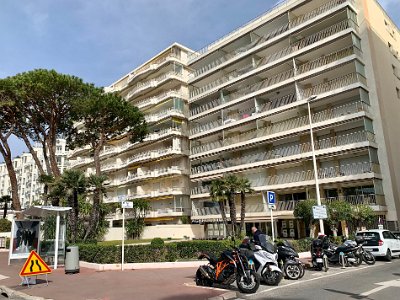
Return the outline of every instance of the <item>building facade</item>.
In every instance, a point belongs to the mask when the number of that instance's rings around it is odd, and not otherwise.
[[[149,127],[149,133],[143,141],[133,144],[126,138],[108,142],[101,154],[101,169],[109,178],[109,183],[107,187],[107,196],[103,201],[110,203],[139,198],[149,200],[151,208],[145,219],[147,225],[178,224],[185,222],[190,216],[189,162],[188,157],[188,98],[189,94],[187,84],[189,71],[186,65],[188,55],[192,51],[178,44],[174,44],[105,89],[109,92],[116,92],[133,105],[137,106],[144,114]],[[84,169],[87,173],[94,173],[93,160],[88,158],[87,149],[77,149],[70,154],[71,167]],[[111,227],[120,227],[122,216],[118,213],[110,219]]]
[[[210,181],[227,173],[248,177],[255,192],[247,197],[246,228],[256,225],[271,234],[271,224],[262,193],[269,190],[277,192],[278,204],[274,212],[277,236],[298,238],[304,234],[304,227],[293,218],[293,210],[299,200],[316,199],[316,193],[310,140],[309,103],[321,196],[324,202],[342,199],[354,204],[369,204],[390,229],[398,229],[400,212],[400,139],[397,131],[400,120],[396,115],[400,110],[400,82],[399,70],[400,32],[376,1],[364,0],[291,0],[284,3],[190,56],[188,64],[193,71],[189,84],[190,130],[189,135],[190,145],[192,220],[206,224],[207,237],[224,235],[219,208],[210,200]]]
[[[39,172],[35,162],[31,154],[29,153],[24,153],[13,159],[13,163],[17,178],[18,186],[18,194],[20,198],[21,208],[24,209],[41,200],[41,196],[43,192],[43,185],[38,182]],[[58,139],[56,142],[56,160],[61,173],[68,167],[67,155],[68,149],[66,146],[66,141],[62,139]],[[7,168],[5,163],[0,163],[0,196],[7,195],[11,195],[11,186]],[[33,147],[37,155],[43,166],[44,164],[43,151],[41,147]]]

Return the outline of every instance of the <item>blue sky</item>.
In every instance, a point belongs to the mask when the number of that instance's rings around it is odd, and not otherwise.
[[[11,76],[17,73],[38,68],[54,69],[59,72],[76,75],[99,86],[109,85],[172,43],[178,42],[192,49],[197,50],[261,14],[277,3],[277,0],[56,0],[0,0],[0,35],[1,39],[0,56],[0,78]],[[400,11],[398,7],[400,0],[378,0],[389,13],[396,24],[400,27]],[[19,154],[25,149],[21,142],[12,141],[13,155]]]

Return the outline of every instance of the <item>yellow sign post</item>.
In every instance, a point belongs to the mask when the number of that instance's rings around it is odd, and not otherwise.
[[[21,270],[19,275],[24,278],[22,283],[26,283],[29,287],[29,280],[25,277],[34,276],[45,274],[46,276],[46,281],[48,286],[47,274],[51,273],[51,269],[48,266],[38,254],[33,250],[32,250],[24,265]]]

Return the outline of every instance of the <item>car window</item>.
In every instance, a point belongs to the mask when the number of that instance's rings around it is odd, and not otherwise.
[[[389,232],[391,239],[396,239],[396,237],[393,233]]]
[[[393,233],[392,233],[395,237],[400,238],[400,232],[395,232]]]
[[[380,238],[379,233],[375,232],[360,232],[355,235],[362,237],[366,240],[371,240],[378,241]]]
[[[383,232],[382,233],[384,238],[387,239],[393,239],[392,235],[389,233],[391,232],[385,231]]]

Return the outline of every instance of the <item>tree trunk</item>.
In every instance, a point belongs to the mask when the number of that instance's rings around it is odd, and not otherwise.
[[[45,140],[42,142],[42,146],[43,156],[45,162],[47,173],[47,174],[51,175],[55,175],[52,172],[49,160],[47,153],[46,141]]]
[[[232,233],[235,237],[237,234],[236,230],[237,226],[236,209],[235,197],[235,194],[231,193],[233,194],[228,195],[228,201],[230,208],[230,216],[232,228]]]
[[[35,162],[37,167],[38,167],[39,175],[45,175],[46,173],[44,170],[43,166],[38,157],[36,152],[34,150],[29,140],[25,134],[21,134],[20,136],[24,141]]]
[[[242,234],[244,230],[245,232],[244,223],[245,217],[246,201],[246,197],[244,192],[242,192],[240,193],[241,201],[241,207],[240,222],[239,233]]]
[[[56,156],[55,151],[56,153],[56,140],[55,136],[52,136],[50,139],[50,143],[48,144],[49,156],[50,160],[50,164],[54,177],[57,178],[61,176],[61,174],[57,164]]]
[[[5,201],[4,204],[4,206],[3,219],[6,219],[8,206],[7,201]]]
[[[222,220],[224,224],[228,235],[231,235],[230,230],[228,224],[227,217],[225,211],[225,204],[224,202],[226,201],[219,201],[218,204],[219,204]]]
[[[18,184],[16,175],[12,159],[11,151],[8,144],[7,138],[1,135],[0,136],[0,141],[1,139],[0,148],[0,152],[2,155],[6,164],[7,169],[10,180],[11,187],[12,201],[12,205],[14,209],[14,211],[17,211],[16,216],[17,214],[17,218],[22,218],[20,201],[18,193]]]

